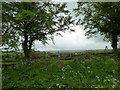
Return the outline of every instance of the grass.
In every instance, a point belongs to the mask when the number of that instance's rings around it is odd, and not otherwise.
[[[119,82],[118,65],[118,61],[120,61],[120,59],[115,58],[111,56],[95,56],[94,55],[87,57],[85,56],[73,57],[69,60],[66,60],[66,58],[53,58],[39,59],[35,59],[28,62],[30,63],[26,63],[22,60],[17,60],[16,65],[14,66],[5,67],[2,72],[3,74],[3,78],[2,76],[3,82],[3,88],[119,88],[120,86],[119,87],[120,80]]]

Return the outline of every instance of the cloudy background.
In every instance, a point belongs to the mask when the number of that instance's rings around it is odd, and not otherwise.
[[[111,47],[110,43],[107,42],[103,40],[104,36],[99,35],[96,37],[88,39],[87,38],[84,34],[85,34],[85,31],[84,31],[82,26],[73,26],[73,29],[75,29],[75,32],[70,32],[72,33],[68,32],[65,33],[61,32],[61,33],[63,37],[59,36],[55,36],[54,39],[55,45],[51,42],[53,41],[48,41],[49,44],[45,46],[42,44],[40,43],[42,42],[36,41],[35,44],[34,49],[37,50],[43,51],[54,50],[90,50],[101,49],[105,49],[105,46],[108,46],[109,49],[111,49]],[[67,2],[68,9],[71,10],[77,6],[78,5],[74,2]],[[73,12],[72,15],[74,15]]]
[[[95,37],[88,39],[87,38],[84,34],[85,34],[85,32],[82,27],[78,26],[74,26],[73,28],[75,29],[75,32],[70,32],[72,33],[68,32],[65,33],[61,32],[61,33],[63,37],[59,36],[54,36],[54,39],[55,45],[51,42],[53,41],[48,41],[49,44],[45,46],[40,43],[42,42],[36,41],[35,44],[34,49],[37,50],[43,51],[54,50],[89,50],[104,49],[106,45],[107,46],[108,46],[109,49],[111,49],[111,47],[110,43],[107,42],[103,40],[103,36],[99,35],[96,37]]]

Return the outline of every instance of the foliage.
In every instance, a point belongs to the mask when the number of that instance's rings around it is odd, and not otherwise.
[[[84,28],[86,31],[86,35],[90,37],[89,38],[97,34],[98,33],[103,34],[101,35],[105,35],[105,39],[106,37],[111,43],[111,47],[112,45],[115,54],[117,55],[117,45],[118,37],[120,34],[120,29],[119,31],[120,25],[119,21],[120,19],[120,3],[118,2],[106,2],[108,3],[102,2],[89,2],[91,3],[78,2],[78,7],[75,9],[74,10],[76,14],[77,18],[78,16],[79,18],[77,21],[78,24],[83,25],[84,25],[85,28]],[[84,16],[81,16],[82,15]]]
[[[102,2],[98,2],[100,3],[95,2],[85,3],[78,2],[78,8],[74,9],[75,12],[77,17],[81,17],[80,16],[82,13],[83,17],[81,16],[82,17],[78,19],[77,23],[81,25],[81,24],[85,26],[85,28],[83,29],[87,30],[86,35],[90,35],[91,38],[91,34],[94,34],[100,32],[102,34],[106,34],[106,38],[108,34],[109,33],[113,33],[114,31],[114,34],[120,34],[119,31],[119,23],[118,21],[120,20],[119,13],[120,4],[118,2],[114,3],[116,2],[111,3],[113,2],[106,2],[108,3]],[[109,35],[108,38],[110,38]]]
[[[21,43],[25,55],[26,57],[30,57],[30,55],[33,43],[37,40],[41,41],[44,45],[47,43],[47,40],[52,40],[52,42],[54,38],[53,36],[54,34],[58,35],[62,35],[60,33],[60,31],[66,32],[64,31],[69,30],[74,31],[70,29],[70,24],[71,26],[74,22],[74,21],[70,15],[68,10],[66,10],[66,3],[60,4],[58,4],[50,2],[10,2],[8,3],[4,2],[2,3],[3,7],[2,13],[3,19],[3,28],[2,32],[3,40],[3,45],[7,45],[10,47],[15,47],[20,45]]]
[[[119,88],[119,84],[120,82],[118,77],[119,75],[117,71],[118,69],[118,63],[119,59],[114,58],[111,56],[91,56],[90,58],[86,58],[86,56],[84,57],[75,57],[71,60],[62,60],[62,61],[58,58],[54,58],[38,59],[29,61],[29,64],[23,64],[23,60],[19,60],[19,62],[17,62],[16,66],[3,69],[3,88]],[[64,66],[60,67],[62,66],[57,65],[57,62],[64,62]]]

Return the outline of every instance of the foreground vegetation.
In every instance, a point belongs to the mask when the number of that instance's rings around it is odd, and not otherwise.
[[[10,65],[8,65],[4,64],[3,67],[3,78],[2,76],[3,82],[3,88],[119,88],[120,81],[119,80],[119,74],[118,70],[119,70],[118,66],[120,59],[114,58],[111,54],[111,56],[90,55],[88,56],[68,57],[53,57],[49,58],[33,59],[27,62],[27,63],[22,59],[17,60],[17,59],[14,60],[14,64]]]

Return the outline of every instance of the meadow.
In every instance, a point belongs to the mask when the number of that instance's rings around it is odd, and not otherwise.
[[[36,59],[32,59],[28,61],[27,62],[23,59],[21,54],[18,54],[18,56],[10,57],[4,60],[3,59],[2,74],[2,84],[3,88],[72,88],[70,89],[75,88],[120,88],[120,78],[119,74],[120,58],[114,58],[112,54],[110,55],[85,55],[69,57],[61,56],[63,57],[48,57]],[[53,54],[51,53],[51,55],[55,55]]]

